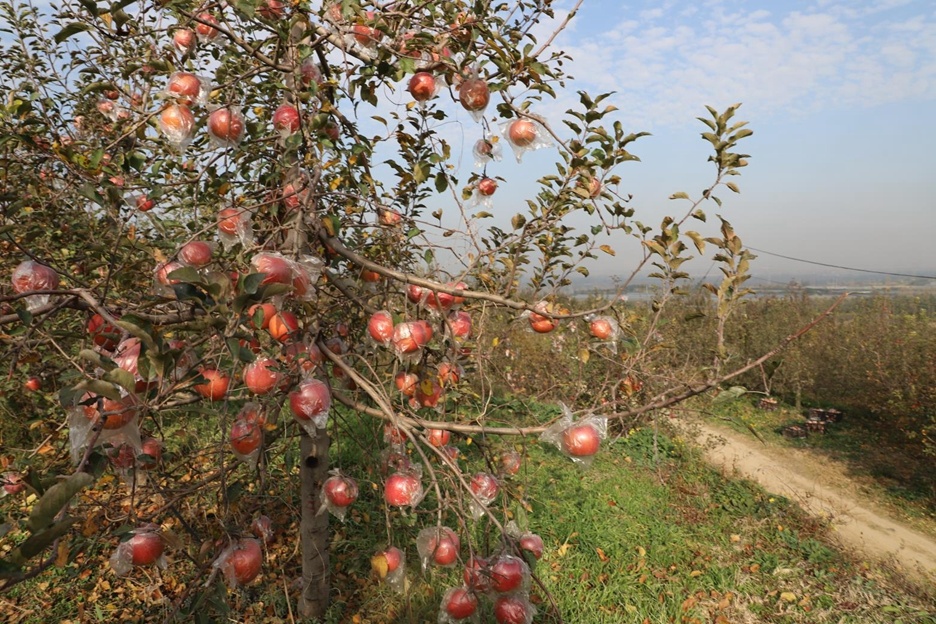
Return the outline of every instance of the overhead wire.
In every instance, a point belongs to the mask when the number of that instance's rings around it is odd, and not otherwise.
[[[920,279],[936,280],[936,276],[918,275],[858,268],[850,267],[799,258],[747,246],[751,251],[798,262],[814,265],[851,271],[858,272],[899,277],[904,277]]]

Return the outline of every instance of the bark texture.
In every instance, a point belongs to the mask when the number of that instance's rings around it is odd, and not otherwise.
[[[299,610],[303,617],[312,620],[319,620],[323,618],[328,607],[330,586],[329,577],[329,533],[328,528],[329,516],[328,512],[320,514],[322,485],[328,476],[328,458],[329,438],[325,429],[318,429],[315,439],[303,432],[300,441],[300,448],[303,459],[301,478],[301,509],[300,542],[302,562],[302,591],[299,601]]]

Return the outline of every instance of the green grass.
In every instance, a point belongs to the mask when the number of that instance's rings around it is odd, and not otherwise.
[[[522,475],[507,485],[501,511],[543,536],[547,551],[534,570],[544,585],[533,592],[540,613],[535,622],[580,624],[805,623],[860,624],[871,623],[934,624],[935,597],[922,595],[883,571],[856,565],[826,543],[826,529],[784,498],[772,496],[746,482],[728,480],[699,462],[697,454],[678,441],[642,428],[604,448],[590,468],[580,468],[552,449],[530,445]],[[406,548],[409,591],[401,596],[370,577],[369,556],[388,542],[387,519],[379,495],[377,471],[356,473],[363,495],[344,524],[333,521],[332,569],[333,605],[325,622],[332,624],[423,624],[435,621],[440,598],[447,588],[461,583],[461,569],[419,571],[414,540],[419,528],[435,521],[431,498],[414,514],[390,513],[394,544]],[[140,569],[124,581],[102,571],[109,548],[98,546],[80,559],[1,596],[0,611],[19,614],[12,622],[83,621],[161,621],[171,611],[169,602],[153,600],[153,587],[172,598],[191,579],[192,569],[178,553],[161,576]],[[289,622],[297,588],[291,583],[299,573],[295,544],[297,520],[291,472],[279,467],[264,492],[246,490],[237,504],[243,506],[245,518],[259,508],[272,517],[281,531],[269,551],[263,575],[258,582],[227,596],[232,608],[227,616],[209,600],[186,608],[180,621]],[[357,440],[333,447],[333,460],[352,473],[361,458],[374,451],[372,425],[361,425]],[[463,542],[484,551],[497,549],[497,532],[484,520],[471,531],[462,532]],[[492,622],[490,601],[486,601],[480,622]],[[469,458],[474,446],[461,441],[459,445]],[[22,615],[17,609],[32,609],[32,615]],[[241,467],[234,476],[248,477]],[[482,467],[468,463],[469,472]],[[444,521],[456,527],[453,516]]]

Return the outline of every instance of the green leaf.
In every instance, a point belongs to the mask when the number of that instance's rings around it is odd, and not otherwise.
[[[113,368],[104,375],[104,379],[117,384],[129,392],[133,392],[135,388],[135,382],[134,375],[128,371],[121,368]]]
[[[694,231],[687,231],[686,235],[690,237],[699,253],[702,254],[704,253],[705,243],[703,239],[700,234]]]
[[[436,190],[440,193],[444,192],[448,187],[448,176],[444,173],[438,173],[435,177],[435,186]]]
[[[9,557],[12,561],[21,565],[41,553],[53,543],[67,532],[76,519],[71,517],[67,517],[44,530],[40,531],[31,536],[22,543]],[[90,477],[88,473],[79,473]]]
[[[741,386],[734,386],[721,391],[713,400],[713,404],[719,404],[734,400],[747,393],[746,387]]]
[[[66,26],[54,36],[55,42],[60,44],[72,36],[79,33],[87,31],[90,29],[90,25],[82,23],[71,23]]]
[[[28,527],[35,532],[52,524],[56,515],[65,507],[78,492],[94,482],[94,478],[91,474],[80,472],[72,475],[65,480],[50,487],[33,507],[28,520]]]
[[[261,283],[266,276],[264,273],[251,273],[240,280],[244,292],[251,295],[256,294]]]
[[[725,185],[732,191],[736,193],[740,193],[740,192],[736,184],[732,182],[726,182]]]
[[[670,200],[683,199],[687,199],[688,201],[689,197],[688,194],[684,192],[679,192],[672,194],[669,198]]]
[[[89,392],[109,398],[113,400],[121,400],[121,393],[117,387],[112,383],[101,380],[92,379],[83,381],[75,386],[76,393],[82,394],[85,392]]]
[[[513,229],[520,229],[526,224],[526,220],[523,214],[518,213],[512,218],[511,222]]]
[[[179,281],[184,283],[197,284],[203,284],[204,281],[200,273],[194,268],[189,266],[186,266],[172,271],[165,277],[169,280]]]

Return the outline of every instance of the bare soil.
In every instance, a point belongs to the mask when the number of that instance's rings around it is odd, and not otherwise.
[[[795,500],[810,514],[829,521],[834,535],[841,545],[861,559],[875,560],[891,566],[908,578],[932,587],[936,584],[936,540],[895,517],[862,493],[841,468],[828,461],[823,461],[799,449],[768,445],[750,435],[746,435],[705,422],[696,420],[685,426],[678,426],[686,436],[693,437],[702,448],[707,461],[727,473],[755,481],[770,492]]]

